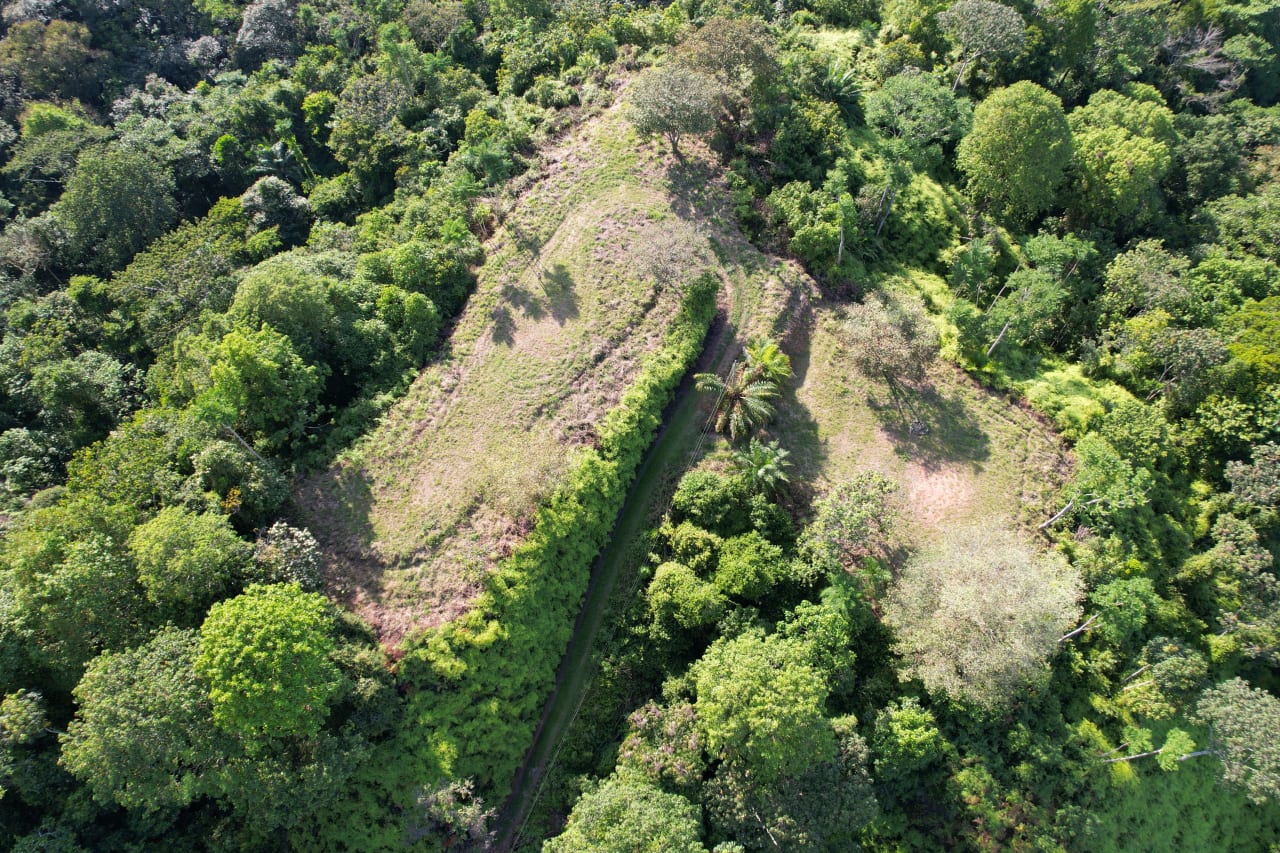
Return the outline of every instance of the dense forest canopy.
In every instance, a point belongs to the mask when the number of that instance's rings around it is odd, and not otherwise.
[[[615,0],[7,0],[0,20],[0,847],[21,851],[525,849],[572,851],[1274,849],[1280,814],[1280,2],[901,0]],[[416,446],[379,447],[377,428],[400,412],[421,436],[447,419],[470,354],[526,345],[533,323],[548,339],[584,327],[562,374],[597,396],[555,434],[565,464],[514,499],[494,486],[467,504],[485,551],[461,602],[408,602],[449,614],[393,633],[356,615],[329,525],[303,485],[374,453],[399,461]],[[332,513],[372,514],[369,484],[349,477]],[[511,419],[529,374],[491,393]],[[618,577],[589,586],[593,565]],[[415,392],[441,408],[420,416]]]

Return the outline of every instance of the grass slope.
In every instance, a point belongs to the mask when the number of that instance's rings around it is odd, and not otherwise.
[[[723,309],[734,327],[744,326],[762,297],[781,304],[795,268],[762,260],[733,229],[726,196],[704,151],[676,164],[653,147],[640,144],[616,105],[548,152],[507,205],[502,227],[488,244],[475,293],[451,337],[444,357],[426,371],[378,427],[327,470],[305,481],[294,496],[298,515],[322,540],[329,591],[376,627],[385,644],[394,645],[415,629],[441,624],[469,610],[484,577],[526,533],[535,508],[563,476],[573,447],[595,442],[594,425],[622,397],[645,354],[656,347],[678,304],[678,285],[711,268],[722,278]]]

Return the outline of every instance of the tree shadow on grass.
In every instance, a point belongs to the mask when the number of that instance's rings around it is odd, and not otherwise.
[[[710,189],[718,174],[718,169],[700,159],[687,159],[672,162],[668,165],[666,173],[668,188],[672,195],[671,209],[682,219],[690,220],[706,214]]]
[[[893,443],[898,454],[929,469],[949,463],[965,463],[980,471],[983,463],[990,455],[990,438],[982,428],[976,415],[959,393],[945,393],[930,384],[918,388],[890,387],[882,393],[868,393],[867,403],[880,423],[882,431]]]
[[[575,282],[567,267],[558,261],[549,271],[543,271],[540,279],[542,288],[550,304],[551,315],[561,326],[568,320],[578,317],[579,313]]]
[[[499,289],[499,297],[508,305],[519,310],[523,316],[536,321],[545,316],[546,310],[540,299],[517,285],[510,283],[506,283]]]
[[[493,327],[491,333],[491,339],[496,343],[506,346],[514,345],[515,321],[509,308],[505,305],[498,305],[492,310]]]

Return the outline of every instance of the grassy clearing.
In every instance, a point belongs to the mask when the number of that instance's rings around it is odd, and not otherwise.
[[[507,210],[502,227],[488,244],[476,291],[450,339],[444,358],[427,370],[378,427],[327,470],[305,481],[296,494],[297,513],[324,545],[329,591],[375,626],[385,644],[394,645],[413,629],[436,625],[467,611],[487,574],[528,531],[532,513],[570,466],[575,447],[595,444],[595,423],[623,396],[645,354],[657,346],[676,308],[679,284],[711,268],[722,277],[723,311],[731,329],[754,329],[752,315],[775,317],[782,311],[755,312],[757,302],[783,303],[795,268],[762,260],[733,228],[725,193],[705,152],[676,163],[637,140],[617,107],[590,121],[543,157],[536,174],[521,183],[520,196],[498,201]]]
[[[861,471],[875,471],[898,482],[909,541],[923,545],[950,526],[979,519],[1029,525],[1045,517],[1055,492],[1070,469],[1070,461],[1062,442],[1037,415],[997,393],[982,388],[953,365],[940,363],[922,386],[896,398],[885,384],[867,379],[858,372],[840,342],[841,313],[837,307],[824,304],[815,308],[807,349],[792,356],[797,375],[794,397],[783,408],[774,430],[792,450],[795,467],[793,479],[812,482],[819,491]],[[925,432],[911,430],[912,422],[925,426]]]

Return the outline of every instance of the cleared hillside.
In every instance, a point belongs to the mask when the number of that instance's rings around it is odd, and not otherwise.
[[[294,496],[299,516],[316,534],[324,548],[328,591],[374,625],[389,646],[414,629],[440,624],[467,610],[484,577],[528,530],[532,512],[565,472],[575,447],[593,444],[597,421],[625,392],[643,356],[657,345],[677,306],[680,285],[711,269],[722,279],[722,309],[731,330],[745,328],[762,297],[773,306],[759,317],[778,317],[797,271],[754,252],[732,225],[725,194],[708,159],[697,154],[674,166],[636,138],[617,105],[545,154],[488,243],[476,290],[440,361],[427,369],[378,427],[327,470],[307,480]]]

